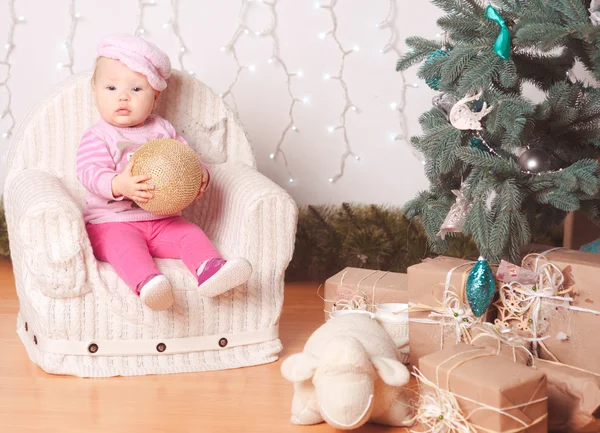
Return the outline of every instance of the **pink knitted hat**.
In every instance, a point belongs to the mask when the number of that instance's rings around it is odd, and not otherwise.
[[[110,36],[101,41],[98,48],[98,55],[120,61],[132,70],[142,74],[146,76],[150,85],[156,90],[161,91],[167,87],[167,80],[171,74],[171,65],[170,60],[167,54],[155,45],[140,37],[125,34],[121,35]]]

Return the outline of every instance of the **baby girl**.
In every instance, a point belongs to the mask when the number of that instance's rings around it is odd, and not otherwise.
[[[201,229],[183,219],[180,213],[166,216],[155,215],[140,208],[135,202],[143,203],[152,198],[151,176],[144,175],[132,176],[133,161],[129,159],[134,151],[149,140],[166,137],[188,144],[168,121],[152,113],[156,106],[160,92],[166,88],[171,71],[169,57],[155,45],[135,36],[124,35],[110,37],[101,42],[92,82],[93,97],[101,119],[83,134],[77,156],[77,176],[86,189],[86,206],[84,217],[92,248],[97,259],[111,264],[117,273],[133,291],[139,295],[143,303],[153,310],[165,310],[173,305],[173,297],[171,283],[158,269],[153,258],[179,258],[197,278],[199,292],[206,297],[214,297],[247,281],[253,271],[250,263],[242,258],[224,260]],[[203,166],[206,175],[198,197],[207,189],[210,179],[208,170]]]

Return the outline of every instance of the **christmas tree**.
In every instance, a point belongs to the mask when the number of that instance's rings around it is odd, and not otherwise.
[[[599,221],[600,91],[575,79],[572,69],[578,60],[595,79],[600,79],[600,27],[595,26],[600,15],[594,2],[577,0],[500,0],[493,2],[473,0],[431,0],[446,13],[437,22],[444,33],[438,41],[413,36],[405,40],[410,49],[398,60],[397,69],[401,71],[421,62],[418,74],[432,88],[440,92],[433,99],[433,107],[419,118],[423,134],[411,140],[416,149],[423,154],[426,174],[430,182],[429,190],[422,192],[406,205],[407,216],[421,219],[434,252],[443,253],[448,247],[448,237],[461,236],[460,232],[472,236],[481,254],[491,262],[504,258],[518,260],[520,247],[530,241],[535,226],[547,227],[559,223],[569,211],[582,210],[595,221]],[[528,84],[537,87],[543,94],[542,102],[536,103],[523,93]]]

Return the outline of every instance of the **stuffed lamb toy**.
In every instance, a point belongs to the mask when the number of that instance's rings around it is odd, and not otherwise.
[[[304,425],[315,424],[325,421],[333,427],[346,430],[358,428],[368,421],[393,426],[408,426],[412,424],[412,410],[408,403],[403,386],[409,382],[410,376],[408,369],[397,359],[395,342],[375,320],[361,314],[348,314],[329,320],[314,332],[306,343],[303,352],[291,355],[282,364],[281,369],[283,376],[294,384],[291,423]]]

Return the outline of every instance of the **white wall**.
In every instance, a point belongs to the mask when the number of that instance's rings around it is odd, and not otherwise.
[[[291,79],[293,93],[297,98],[310,97],[310,104],[297,104],[293,111],[298,132],[289,132],[282,148],[286,155],[295,181],[290,184],[288,172],[281,158],[269,159],[287,123],[290,103],[283,67],[266,62],[271,55],[273,38],[242,34],[236,46],[240,64],[257,66],[254,72],[243,70],[233,90],[239,113],[253,143],[260,171],[287,189],[300,204],[338,203],[344,201],[401,205],[427,184],[421,164],[412,154],[406,142],[391,140],[390,135],[399,132],[399,116],[390,107],[390,103],[399,102],[402,89],[399,73],[395,72],[396,54],[391,51],[385,54],[379,53],[388,41],[390,30],[375,27],[388,15],[389,0],[339,0],[335,10],[338,21],[338,38],[347,51],[356,45],[361,49],[347,56],[344,74],[350,98],[361,112],[350,112],[347,117],[348,139],[353,150],[361,160],[348,159],[343,177],[331,184],[328,179],[337,172],[344,147],[341,131],[328,132],[326,127],[338,125],[345,100],[339,81],[323,79],[325,73],[336,74],[340,67],[341,53],[331,36],[321,40],[317,35],[333,27],[329,10],[315,8],[315,0],[279,0],[276,7],[278,22],[275,32],[280,42],[280,55],[291,72],[301,69],[304,77]],[[12,109],[18,123],[36,100],[69,75],[68,68],[57,69],[57,63],[68,63],[67,52],[60,45],[68,38],[70,22],[69,0],[14,0],[16,15],[25,17],[25,21],[17,25],[14,36],[15,47],[9,59],[12,66],[12,79],[8,82],[13,94]],[[233,81],[237,67],[232,56],[220,50],[231,38],[238,25],[241,0],[179,0],[179,28],[188,50],[183,64],[219,93],[223,93]],[[107,34],[136,31],[138,0],[75,0],[75,10],[81,14],[73,41],[75,72],[92,69],[98,41]],[[440,12],[428,1],[393,0],[397,13],[395,25],[399,49],[404,49],[403,38],[412,35],[435,37],[437,31],[435,21]],[[156,0],[156,5],[144,8],[143,23],[147,38],[162,47],[171,57],[174,68],[179,68],[177,57],[179,46],[171,28],[162,28],[171,15],[171,0]],[[419,88],[408,88],[406,113],[410,134],[419,133],[418,116],[430,107],[434,93],[419,81]],[[269,8],[253,0],[245,20],[254,31],[268,28],[270,17]],[[9,25],[9,0],[0,0],[0,61]],[[0,122],[0,157],[4,157],[9,142],[1,136],[8,126],[6,118]],[[5,89],[0,86],[0,114],[6,105]],[[409,85],[417,82],[413,70],[406,74]],[[0,83],[4,79],[6,68],[0,65]]]

